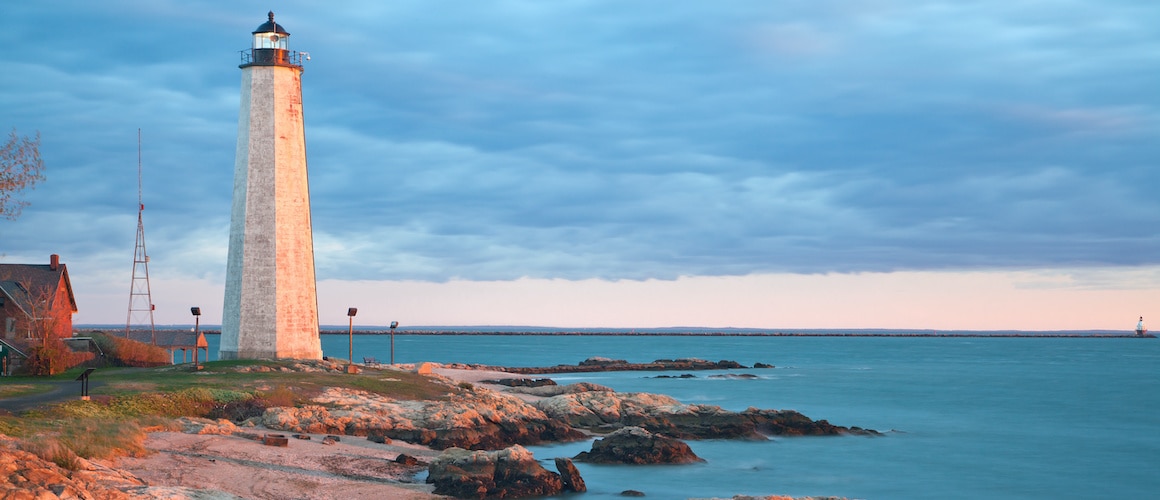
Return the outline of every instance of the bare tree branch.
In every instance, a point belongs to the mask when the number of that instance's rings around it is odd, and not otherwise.
[[[14,128],[0,150],[0,217],[11,220],[18,217],[28,202],[16,197],[19,193],[27,189],[33,189],[37,183],[44,180],[44,166],[40,154],[40,135],[38,131],[34,137],[19,136]]]

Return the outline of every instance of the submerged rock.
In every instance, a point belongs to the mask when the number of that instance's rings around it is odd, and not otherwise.
[[[609,464],[682,464],[702,462],[705,461],[697,456],[686,443],[671,437],[652,433],[639,427],[625,427],[594,442],[591,451],[578,454],[573,458],[578,461]]]
[[[554,495],[563,491],[563,484],[559,475],[544,469],[529,451],[517,445],[500,451],[470,451],[458,448],[447,449],[430,463],[427,483],[435,485],[434,493],[468,499],[489,499],[533,497]]]

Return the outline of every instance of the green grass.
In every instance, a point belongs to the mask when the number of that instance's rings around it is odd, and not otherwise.
[[[203,370],[195,372],[185,365],[150,368],[100,368],[90,375],[90,401],[70,400],[16,416],[0,416],[0,433],[23,439],[30,451],[66,467],[75,462],[75,457],[106,458],[142,452],[146,429],[170,427],[173,418],[184,416],[241,419],[261,413],[266,407],[302,405],[328,387],[342,387],[362,390],[401,400],[439,400],[458,390],[413,373],[369,369],[359,374],[319,372],[237,372],[243,366],[265,366],[277,370],[292,363],[273,361],[235,361],[206,362]],[[74,380],[83,370],[75,369],[56,376],[39,378],[22,377],[10,392],[17,394],[31,394],[51,390],[55,382]]]
[[[22,380],[13,382],[11,379],[5,379],[5,385],[0,385],[0,399],[13,398],[38,394],[51,391],[54,387],[36,383],[26,383]]]

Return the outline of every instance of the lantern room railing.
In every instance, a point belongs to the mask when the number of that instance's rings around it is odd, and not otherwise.
[[[276,49],[246,49],[240,51],[240,66],[259,65],[302,66],[303,59],[309,60],[309,55],[304,52]]]

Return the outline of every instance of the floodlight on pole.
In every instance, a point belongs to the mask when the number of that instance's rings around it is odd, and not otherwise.
[[[198,346],[198,340],[200,336],[199,329],[199,321],[201,313],[200,307],[195,306],[190,308],[192,314],[195,318],[195,322],[194,351],[193,361],[195,371],[200,369]]]
[[[390,363],[392,366],[395,364],[394,357],[394,332],[398,325],[398,321],[392,321],[390,325]]]
[[[357,308],[352,307],[348,308],[347,315],[349,319],[349,329],[348,333],[349,337],[349,361],[353,366],[353,318],[357,313]]]

